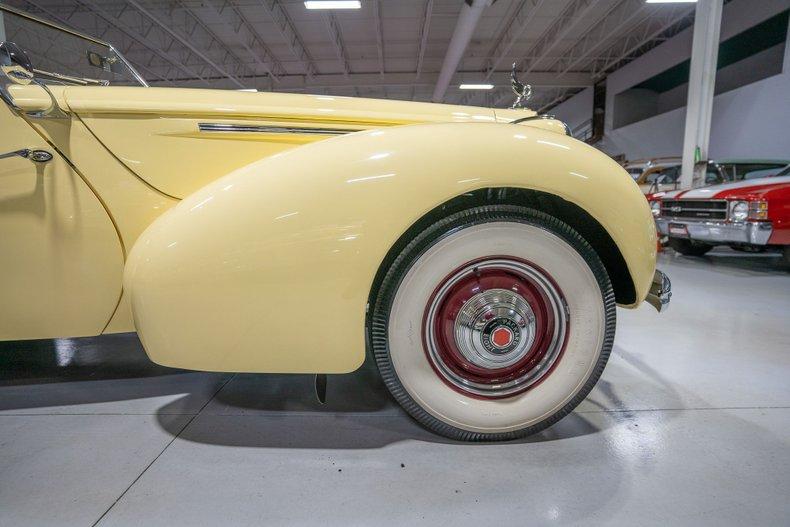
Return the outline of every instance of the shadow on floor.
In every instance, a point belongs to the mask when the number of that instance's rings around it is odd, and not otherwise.
[[[359,370],[348,374],[329,376],[326,405],[319,403],[314,392],[314,377],[309,375],[237,374],[227,383],[227,375],[179,370],[158,366],[148,360],[135,333],[79,339],[0,343],[0,410],[6,411],[73,406],[80,412],[79,406],[147,399],[165,396],[178,396],[155,410],[160,426],[170,433],[186,440],[209,444],[251,447],[300,448],[373,448],[408,439],[449,444],[453,442],[426,431],[408,416],[392,398],[380,379],[375,364],[368,360]],[[572,413],[554,426],[519,442],[557,441],[601,432],[608,421],[588,414]],[[602,380],[593,404],[603,408],[622,408],[615,387]],[[201,412],[184,431],[166,416],[177,414],[193,414]],[[211,382],[220,390],[207,392],[206,385]],[[102,410],[113,411],[111,405]]]
[[[260,448],[329,448],[333,449],[376,448],[400,441],[411,439],[444,444],[465,444],[440,437],[424,429],[406,414],[394,400],[382,382],[373,361],[367,361],[360,369],[348,374],[329,376],[326,404],[320,404],[314,393],[314,379],[312,375],[282,375],[240,374],[222,388],[196,419],[182,432],[164,419],[160,420],[160,426],[182,439],[208,444]],[[555,426],[519,442],[533,442],[565,439],[601,431],[585,416],[571,414]],[[170,413],[167,405],[160,409],[162,416]],[[238,419],[243,416],[253,419]]]
[[[193,408],[200,408],[208,386],[209,391],[212,382],[219,382],[222,375],[186,371],[156,365],[147,358],[135,333],[85,338],[4,342],[0,343],[0,411],[15,412],[28,410],[51,409],[46,412],[89,413],[96,411],[91,405],[106,403],[102,410],[111,413],[116,410],[122,413],[130,410],[112,404],[188,394],[179,398],[180,404],[171,406],[175,413],[194,412]],[[135,410],[145,412],[140,407]]]
[[[465,446],[481,446],[480,443],[465,443],[441,437],[423,428],[404,413],[393,415],[368,415],[349,413],[329,414],[318,412],[295,414],[271,414],[256,416],[252,418],[241,418],[237,415],[214,415],[201,413],[183,432],[162,419],[159,424],[166,430],[184,440],[212,445],[253,448],[314,449],[363,449],[382,448],[395,443],[407,440],[415,440],[429,443]],[[508,444],[535,443],[567,439],[596,433],[602,430],[594,416],[571,414],[549,429],[524,439],[513,441]]]
[[[629,378],[637,380],[644,389],[649,382],[652,390],[661,392],[660,400],[664,402],[664,406],[671,408],[680,408],[684,406],[683,399],[673,383],[637,356],[618,345],[614,345],[607,367],[607,372],[614,368],[618,370],[612,377],[620,379],[620,383],[627,385],[632,385],[633,381],[629,382]],[[621,416],[627,418],[636,418],[635,412],[628,408],[628,403],[622,399],[618,392],[616,383],[609,381],[604,374],[597,384],[594,390],[585,401],[603,411],[616,411],[621,412]],[[704,407],[706,402],[699,400],[697,404]],[[621,390],[626,386],[620,386]]]
[[[662,259],[670,259],[674,266],[700,268],[700,261],[708,264],[705,268],[706,272],[717,272],[729,275],[740,276],[780,276],[790,274],[790,266],[784,262],[780,253],[767,252],[761,253],[751,253],[725,248],[718,248],[701,257],[684,256],[668,248],[663,251]]]
[[[46,383],[150,377],[182,373],[184,371],[157,365],[148,359],[135,332],[122,334],[70,339],[55,339],[0,342],[0,386]]]

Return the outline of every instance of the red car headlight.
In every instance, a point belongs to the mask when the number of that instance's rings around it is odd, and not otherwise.
[[[765,200],[757,200],[749,203],[749,211],[748,218],[754,220],[768,220],[768,202]]]
[[[750,220],[768,220],[768,203],[764,200],[747,201],[741,200],[734,200],[729,202],[729,220],[738,222]]]
[[[650,206],[652,213],[654,217],[657,217],[661,215],[661,202],[659,201],[650,201]]]

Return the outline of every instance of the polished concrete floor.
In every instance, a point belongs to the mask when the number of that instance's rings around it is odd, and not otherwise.
[[[148,363],[135,336],[0,344],[0,525],[156,526],[249,525],[477,525],[490,522],[523,524],[720,525],[789,525],[790,515],[790,270],[773,257],[721,250],[701,259],[663,254],[660,265],[672,277],[675,293],[670,311],[660,316],[647,306],[634,311],[618,310],[618,332],[612,359],[595,391],[574,413],[544,433],[517,443],[472,445],[451,442],[424,432],[395,406],[371,368],[329,379],[327,405],[315,403],[310,376],[232,375],[183,372]]]

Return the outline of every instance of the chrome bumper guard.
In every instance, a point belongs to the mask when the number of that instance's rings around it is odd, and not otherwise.
[[[669,231],[669,224],[682,225],[686,227],[689,239],[702,242],[714,244],[741,243],[756,245],[766,245],[772,233],[772,226],[770,222],[757,222],[753,221],[739,222],[707,221],[692,221],[684,219],[677,219],[657,218],[656,223],[660,235],[673,236]]]
[[[653,279],[646,301],[660,312],[666,311],[668,308],[672,293],[671,292],[671,282],[667,275],[656,269]]]

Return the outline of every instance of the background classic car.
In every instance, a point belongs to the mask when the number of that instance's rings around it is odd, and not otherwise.
[[[790,163],[786,160],[747,159],[723,159],[721,160],[709,160],[707,164],[704,186],[775,176],[782,172]],[[648,195],[660,192],[677,190],[682,166],[678,163],[673,163],[647,169],[637,181],[644,193]]]
[[[702,256],[718,244],[749,250],[776,250],[782,252],[786,261],[790,264],[790,178],[790,169],[786,169],[777,176],[747,180],[686,191],[676,191],[655,194],[649,198],[659,233],[668,237],[668,244],[677,251],[686,255]]]
[[[655,237],[649,208],[630,176],[602,152],[569,137],[564,123],[526,111],[305,95],[151,88],[110,45],[69,31],[70,46],[83,47],[74,70],[56,71],[58,64],[36,66],[20,47],[6,41],[0,49],[0,154],[0,286],[5,296],[0,309],[0,339],[9,340],[137,331],[148,355],[157,363],[182,368],[222,371],[340,373],[360,367],[369,348],[392,395],[423,425],[443,435],[466,440],[510,439],[540,430],[563,417],[587,395],[604,368],[614,339],[615,303],[632,308],[647,300],[660,310],[669,300],[669,280],[655,268]],[[85,60],[106,78],[85,77]],[[6,10],[23,24],[44,22]],[[110,86],[116,77],[142,86]],[[610,207],[610,196],[620,195],[618,207]]]
[[[630,160],[623,163],[624,168],[632,177],[636,181],[648,170],[654,167],[679,163],[681,159],[679,156],[669,156],[665,157],[660,157],[649,159],[640,159]]]
[[[647,194],[664,190],[670,190],[675,188],[680,173],[681,165],[676,162],[672,162],[648,168],[644,172],[636,181],[643,193]]]

